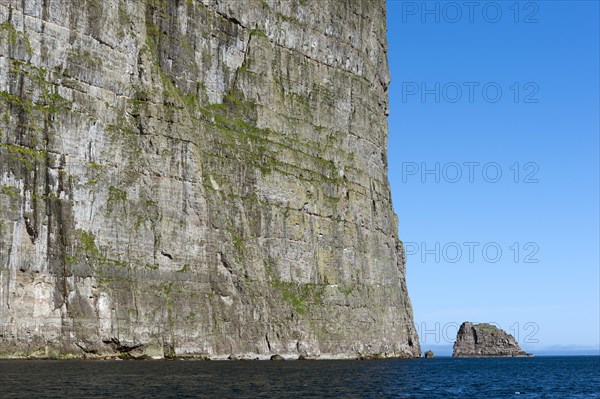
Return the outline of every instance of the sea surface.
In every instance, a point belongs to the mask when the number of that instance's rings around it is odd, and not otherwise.
[[[130,398],[185,398],[208,397],[220,398],[243,397],[287,398],[302,397],[325,398],[579,398],[600,398],[600,356],[575,356],[569,357],[462,359],[443,358],[400,360],[350,361],[132,361],[52,361],[20,360],[0,361],[0,397],[5,398]]]

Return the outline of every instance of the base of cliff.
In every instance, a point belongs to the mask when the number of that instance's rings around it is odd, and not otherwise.
[[[276,354],[252,353],[224,355],[195,354],[166,356],[157,354],[152,355],[142,352],[131,353],[127,352],[113,353],[58,352],[50,350],[40,350],[40,351],[28,353],[22,353],[0,354],[0,360],[113,360],[117,361],[122,360],[177,360],[200,361],[223,361],[227,360],[236,361],[247,361],[256,360],[260,361],[271,360],[371,360],[394,359],[404,359],[415,358],[414,354],[408,353],[381,353],[363,354],[359,353],[351,354],[324,353],[311,355],[299,353],[292,353]]]

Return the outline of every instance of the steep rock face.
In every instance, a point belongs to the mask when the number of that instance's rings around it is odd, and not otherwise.
[[[494,326],[486,323],[474,324],[465,321],[460,327],[457,333],[457,337],[453,349],[453,357],[502,357],[529,356],[519,346],[513,336]]]
[[[292,357],[419,356],[420,351],[405,283],[405,255],[397,234],[397,219],[393,212],[387,175],[387,91],[389,83],[384,0],[311,1],[263,0],[163,0],[59,2],[40,0],[7,0],[0,4],[0,356],[124,356],[236,358],[279,355]]]

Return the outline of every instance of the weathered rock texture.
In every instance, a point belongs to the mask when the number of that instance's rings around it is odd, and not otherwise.
[[[459,328],[453,350],[453,357],[504,357],[529,356],[519,346],[513,336],[498,328],[490,324],[485,323],[477,324],[473,324],[469,322],[464,322]]]
[[[97,0],[75,1],[39,0],[0,0],[0,356],[122,356],[239,358],[248,357],[336,357],[421,356],[405,282],[405,255],[398,234],[387,177],[387,93],[389,81],[384,0],[227,0]]]

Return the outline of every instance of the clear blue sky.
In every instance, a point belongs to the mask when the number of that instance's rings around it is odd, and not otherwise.
[[[400,221],[399,233],[408,251],[408,285],[423,348],[451,345],[461,321],[491,322],[516,335],[523,347],[535,353],[565,345],[570,350],[583,349],[598,353],[600,345],[599,172],[599,70],[599,7],[597,1],[478,2],[470,8],[463,2],[388,1],[388,36],[391,76],[389,130],[389,173],[394,205]]]

